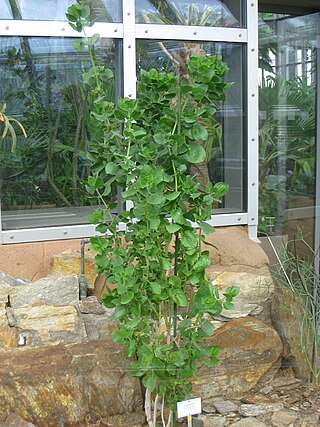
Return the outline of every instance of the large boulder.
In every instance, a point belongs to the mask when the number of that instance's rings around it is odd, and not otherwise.
[[[128,375],[129,362],[122,347],[118,346],[110,338],[105,340],[80,342],[80,343],[37,348],[25,348],[6,350],[0,350],[0,422],[4,421],[10,413],[16,413],[25,420],[34,424],[38,427],[71,427],[75,426],[82,427],[96,422],[100,419],[113,420],[116,415],[121,415],[122,423],[119,427],[130,426],[130,414],[142,413],[142,396],[139,380]]]
[[[215,280],[213,280],[213,286],[217,287],[222,295],[228,286],[238,286],[240,290],[239,294],[233,299],[234,306],[234,310],[223,310],[221,315],[227,318],[236,318],[245,317],[249,315],[254,315],[261,314],[263,310],[267,307],[267,303],[271,296],[273,291],[273,282],[270,273],[261,275],[244,272],[234,272],[226,271],[221,273],[217,272]]]
[[[81,341],[87,338],[85,327],[83,322],[76,307],[72,305],[49,305],[40,303],[21,307],[14,309],[14,315],[16,322],[16,326],[19,330],[19,345],[25,345],[42,346],[66,342],[68,343]]]
[[[9,292],[10,298],[10,305],[16,308],[33,304],[39,302],[56,305],[76,305],[79,301],[79,282],[76,274],[72,274],[65,276],[49,276],[27,284],[24,283],[19,286],[12,286]]]
[[[196,396],[201,396],[205,401],[213,397],[222,395],[226,398],[240,397],[252,390],[263,387],[266,384],[276,375],[281,363],[282,343],[276,331],[267,323],[253,317],[233,319],[215,331],[212,337],[208,340],[208,344],[213,345],[217,345],[221,347],[221,351],[219,356],[220,362],[217,366],[210,368],[205,366],[200,369],[194,384],[193,394]]]
[[[210,246],[206,247],[210,251],[211,261],[212,263],[208,270],[209,277],[217,271],[247,272],[254,274],[269,274],[269,261],[267,255],[260,246],[260,245],[249,238],[248,233],[245,227],[237,226],[231,226],[227,227],[220,227],[216,228],[214,233],[206,236],[206,240],[211,244],[215,245],[217,249]]]

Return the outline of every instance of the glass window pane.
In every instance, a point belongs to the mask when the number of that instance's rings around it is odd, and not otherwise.
[[[175,71],[181,74],[184,69],[184,65],[193,53],[212,55],[221,55],[223,61],[228,65],[229,69],[226,81],[235,83],[226,91],[226,100],[218,109],[215,117],[207,123],[208,139],[205,143],[207,158],[203,164],[192,165],[189,173],[196,174],[199,181],[204,187],[209,180],[213,183],[220,181],[226,181],[230,186],[230,190],[219,207],[226,212],[240,212],[246,210],[246,182],[245,147],[244,143],[245,131],[244,119],[245,115],[244,102],[243,49],[243,45],[235,43],[192,42],[145,40],[139,40],[137,44],[137,62],[138,74],[141,69],[149,70],[154,67],[160,71]]]
[[[292,240],[300,230],[309,244],[313,246],[314,226],[314,215],[316,183],[316,103],[319,80],[316,70],[319,65],[318,49],[320,14],[297,17],[270,13],[260,14],[259,39],[260,74],[260,209],[259,229],[263,232],[281,234],[285,240]]]
[[[15,126],[18,141],[15,152],[11,152],[12,139],[9,135],[1,142],[0,159],[0,191],[2,207],[3,229],[9,229],[86,223],[88,212],[94,210],[80,208],[86,206],[95,206],[99,202],[97,198],[89,196],[85,189],[85,184],[89,171],[87,156],[91,141],[95,135],[88,120],[91,89],[85,90],[82,81],[82,73],[90,67],[89,54],[85,51],[76,50],[73,45],[74,40],[66,38],[47,38],[7,37],[0,39],[0,101],[7,103],[5,113],[20,120],[27,132],[28,138],[24,139],[19,128]],[[121,73],[121,42],[110,39],[102,39],[99,48],[95,50],[96,63],[112,68],[115,77],[106,83],[105,92],[113,102],[121,93],[120,85]],[[116,187],[110,197],[117,198]]]
[[[0,19],[10,19],[43,20],[48,20],[53,21],[66,20],[65,14],[69,6],[76,2],[73,0],[43,0],[39,1],[21,0],[0,0]],[[121,0],[91,0],[90,5],[92,14],[91,18],[93,22],[99,21],[106,22],[122,22],[122,13]]]
[[[180,25],[210,26],[233,27],[243,27],[243,10],[244,4],[242,0],[211,0],[203,1],[181,0],[170,0],[166,1],[152,0],[136,0],[136,22],[141,23],[171,24]]]

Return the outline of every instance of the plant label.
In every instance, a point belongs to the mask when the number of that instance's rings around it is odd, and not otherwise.
[[[195,399],[184,400],[186,401],[177,402],[177,412],[178,418],[185,417],[192,415],[200,414],[202,412],[201,407],[201,398],[193,398]]]

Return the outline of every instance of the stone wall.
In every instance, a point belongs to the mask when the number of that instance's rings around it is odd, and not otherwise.
[[[91,426],[103,419],[109,427],[141,427],[143,423],[142,404],[143,397],[138,380],[130,377],[127,373],[129,362],[123,349],[113,343],[110,337],[115,324],[110,320],[111,313],[92,296],[79,303],[79,252],[75,251],[78,242],[73,241],[68,250],[55,253],[44,267],[44,257],[41,262],[43,275],[50,273],[47,277],[32,281],[15,279],[4,273],[0,274],[0,385],[0,423],[13,413],[38,426]],[[218,229],[209,239],[218,249],[209,246],[212,262],[209,274],[214,285],[222,291],[229,285],[240,286],[240,293],[235,299],[235,310],[223,312],[213,323],[218,327],[210,341],[221,346],[221,363],[215,367],[203,369],[194,381],[195,391],[207,405],[216,395],[228,399],[264,387],[276,375],[281,363],[282,344],[277,333],[271,326],[270,311],[270,301],[273,289],[266,255],[258,245],[250,240],[244,227],[224,227]],[[88,279],[92,292],[95,280],[92,257],[87,256],[86,270],[92,275]],[[26,277],[21,266],[21,276]]]

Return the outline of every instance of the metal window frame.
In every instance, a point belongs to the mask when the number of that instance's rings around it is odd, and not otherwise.
[[[141,24],[135,23],[135,0],[125,0],[123,4],[123,23],[95,23],[91,28],[87,30],[88,36],[98,33],[104,38],[123,39],[123,93],[125,97],[136,98],[136,39],[165,39],[244,43],[247,47],[246,71],[247,106],[247,211],[238,213],[212,215],[209,223],[215,226],[248,225],[248,234],[251,239],[257,240],[258,208],[258,64],[258,0],[246,0],[246,6],[247,12],[244,20],[247,24],[247,28],[204,27],[175,25]],[[71,239],[89,237],[97,234],[93,225],[88,224],[60,227],[47,227],[13,230],[2,230],[1,213],[0,208],[0,244],[24,243],[28,242]],[[0,20],[0,36],[61,37],[76,37],[81,38],[81,34],[75,31],[64,21],[54,21]],[[126,208],[131,207],[128,202]]]

